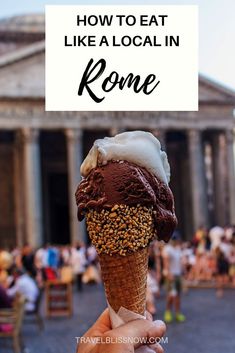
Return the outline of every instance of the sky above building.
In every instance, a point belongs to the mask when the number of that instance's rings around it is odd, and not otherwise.
[[[78,4],[116,4],[154,4],[158,5],[177,4],[184,4],[189,5],[194,4],[199,5],[199,71],[206,76],[235,90],[235,20],[234,16],[235,12],[235,0],[169,0],[111,0],[107,1],[103,0],[68,0],[50,0],[46,1],[40,0],[6,0],[8,1],[1,0],[0,7],[0,18],[29,13],[44,12],[44,6],[47,4]]]

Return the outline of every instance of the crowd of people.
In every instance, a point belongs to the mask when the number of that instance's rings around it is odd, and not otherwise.
[[[149,251],[149,267],[147,285],[147,308],[152,314],[156,314],[155,297],[160,296],[163,286],[166,294],[166,309],[164,318],[167,323],[174,320],[182,322],[186,319],[181,310],[180,300],[182,288],[190,284],[196,285],[203,282],[213,284],[216,288],[218,297],[222,296],[224,287],[228,285],[235,287],[235,227],[222,228],[217,226],[208,231],[203,226],[199,228],[190,242],[183,242],[177,230],[168,244],[156,241],[152,241]],[[97,253],[92,245],[86,246],[82,242],[75,245],[59,246],[47,245],[35,250],[31,248],[29,244],[24,245],[21,249],[16,248],[11,251],[0,249],[0,307],[10,307],[15,294],[20,291],[27,298],[26,310],[33,310],[38,296],[44,285],[45,281],[65,277],[73,281],[77,291],[82,291],[84,284],[101,282],[101,278]]]
[[[223,228],[216,226],[209,230],[204,227],[200,227],[196,232],[192,240],[184,243],[181,239],[180,234],[176,231],[168,244],[160,243],[156,241],[152,243],[150,247],[149,266],[147,293],[147,308],[153,315],[156,311],[154,296],[160,296],[160,290],[163,284],[166,292],[166,309],[164,317],[166,322],[171,322],[173,318],[172,308],[175,312],[175,319],[180,322],[185,321],[185,316],[181,313],[180,296],[183,288],[187,289],[188,286],[196,286],[200,285],[207,286],[212,286],[216,288],[216,295],[222,298],[225,286],[235,287],[235,227],[233,226]]]
[[[32,249],[30,245],[26,244],[21,248],[16,248],[11,251],[4,249],[0,249],[0,309],[12,307],[14,299],[17,293],[22,294],[26,300],[25,310],[28,312],[34,311],[38,298],[43,290],[46,281],[51,280],[58,279],[75,282],[76,287],[78,291],[83,291],[83,283],[100,282],[100,276],[97,267],[97,255],[95,249],[91,246],[86,248],[83,244],[79,243],[74,246],[58,246],[46,245],[36,250]]]

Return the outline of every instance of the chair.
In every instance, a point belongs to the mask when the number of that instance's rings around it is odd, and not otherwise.
[[[31,318],[31,317],[35,318],[35,320],[39,328],[39,330],[43,330],[44,328],[44,323],[41,315],[40,310],[43,294],[43,290],[41,290],[40,289],[39,294],[35,303],[35,309],[31,311],[25,311],[25,318]]]
[[[72,287],[72,283],[70,282],[64,282],[60,280],[55,280],[51,281],[47,281],[46,284],[46,313],[47,317],[60,316],[71,316],[73,313],[73,306]]]
[[[11,309],[1,309],[0,312],[0,326],[8,326],[8,330],[5,332],[1,332],[0,330],[0,338],[11,338],[13,342],[13,348],[15,353],[20,353],[23,349],[23,343],[21,331],[22,331],[22,326],[24,314],[25,300],[25,299],[22,295],[18,294],[17,295],[14,301],[13,308]]]

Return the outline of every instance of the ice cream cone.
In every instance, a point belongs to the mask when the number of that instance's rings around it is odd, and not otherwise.
[[[116,313],[122,307],[141,315],[144,315],[146,307],[146,287],[147,281],[148,259],[148,248],[145,248],[126,256],[116,255],[112,256],[105,254],[99,254],[99,258],[101,267],[102,278],[104,283],[105,291],[108,302]]]
[[[78,208],[78,220],[81,221],[86,217],[87,230],[99,256],[107,299],[111,307],[110,314],[114,318],[130,315],[134,320],[137,316],[133,313],[144,315],[145,311],[148,256],[148,247],[151,241],[156,237],[160,240],[169,241],[177,223],[174,208],[174,199],[168,184],[170,176],[170,169],[166,154],[161,148],[160,142],[150,133],[141,131],[125,132],[112,137],[96,140],[94,144],[81,166],[81,174],[83,178],[76,191],[76,201]],[[124,311],[118,312],[121,307],[130,310],[134,315]],[[115,312],[121,314],[115,316]]]

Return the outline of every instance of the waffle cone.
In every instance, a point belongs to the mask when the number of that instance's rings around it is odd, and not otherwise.
[[[111,256],[107,254],[99,254],[99,258],[101,267],[102,279],[103,279],[107,300],[116,313],[122,307],[139,314],[144,315],[146,307],[146,291],[147,281],[148,259],[148,248],[144,248],[126,256],[115,255]]]

